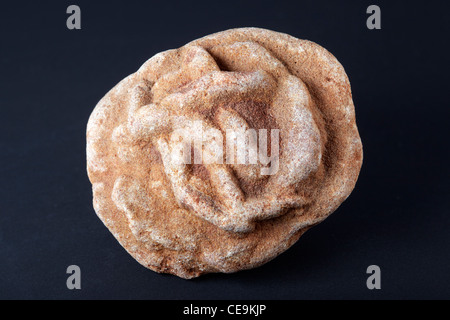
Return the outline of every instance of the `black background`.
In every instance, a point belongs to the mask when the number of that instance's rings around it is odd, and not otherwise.
[[[415,2],[411,1],[211,1],[207,2],[139,1],[23,1],[0,5],[1,65],[0,74],[1,136],[0,197],[0,298],[7,299],[423,299],[450,298],[449,131],[448,66],[449,8],[444,1]],[[331,51],[344,66],[351,82],[358,124],[364,148],[364,162],[356,188],[346,202],[324,222],[306,233],[291,249],[262,267],[233,274],[211,274],[190,281],[148,271],[126,253],[97,217],[92,206],[91,186],[87,178],[85,160],[85,130],[88,118],[98,100],[121,79],[138,69],[143,62],[160,51],[181,46],[201,36],[231,28],[248,26],[262,27],[316,42]],[[379,5],[382,13],[382,30],[366,29],[366,8],[373,3]],[[72,3],[81,7],[82,30],[66,29],[66,9]],[[373,263],[381,267],[381,290],[368,290],[366,268]],[[81,290],[68,290],[66,268],[73,263],[81,268]]]

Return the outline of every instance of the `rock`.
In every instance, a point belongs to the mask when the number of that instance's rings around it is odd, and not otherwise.
[[[159,53],[143,64],[140,69],[123,80],[102,98],[93,111],[87,126],[87,170],[93,188],[94,208],[99,217],[120,243],[139,263],[157,272],[170,273],[183,278],[192,278],[210,272],[234,272],[259,266],[272,259],[293,245],[306,230],[322,221],[348,197],[355,185],[362,162],[362,146],[356,125],[349,81],[342,66],[329,52],[315,43],[272,31],[254,28],[242,28],[216,33],[191,42],[180,48]]]

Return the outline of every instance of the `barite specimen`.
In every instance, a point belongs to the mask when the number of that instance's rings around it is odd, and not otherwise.
[[[138,71],[125,78],[103,97],[93,111],[87,126],[87,170],[93,188],[94,208],[99,217],[120,243],[139,263],[157,272],[170,273],[183,278],[192,278],[210,272],[233,272],[258,266],[272,259],[293,245],[306,230],[322,221],[348,197],[355,185],[362,163],[362,146],[356,125],[354,109],[349,81],[343,68],[333,55],[315,43],[272,31],[255,28],[239,28],[213,34],[194,41],[178,49],[161,52],[144,63]]]

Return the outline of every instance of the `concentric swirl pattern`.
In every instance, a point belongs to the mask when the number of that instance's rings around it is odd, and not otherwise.
[[[172,273],[184,278],[191,278],[207,272],[232,272],[257,266],[271,259],[289,247],[310,227],[325,219],[349,195],[355,184],[362,162],[362,148],[356,125],[349,83],[343,68],[331,54],[317,44],[268,30],[244,28],[230,30],[208,36],[190,43],[179,49],[162,52],[149,59],[137,72],[124,79],[99,102],[89,120],[87,131],[87,158],[89,178],[93,184],[94,207],[100,218],[129,253],[145,266],[159,272]],[[229,134],[237,132],[246,133],[243,140]],[[243,161],[235,161],[242,150]]]

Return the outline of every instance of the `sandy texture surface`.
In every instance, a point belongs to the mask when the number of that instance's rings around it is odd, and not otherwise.
[[[307,230],[327,217],[348,197],[355,185],[362,162],[362,146],[357,129],[349,81],[342,66],[329,52],[315,43],[268,30],[253,28],[240,28],[213,34],[194,41],[178,49],[161,52],[144,63],[138,71],[125,78],[102,98],[91,115],[87,128],[87,170],[93,186],[94,208],[100,218],[121,244],[139,263],[155,271],[174,274],[180,277],[189,278],[212,272],[233,272],[258,266],[272,259],[290,247]],[[226,158],[233,152],[218,137],[226,137],[227,130],[244,130],[255,129],[259,136],[249,136],[245,143],[257,145],[263,128],[267,130],[268,148],[259,148],[259,153],[280,154],[269,163],[250,163],[248,152],[245,163],[227,163]],[[182,164],[186,144],[175,133],[203,140],[203,145],[192,145],[192,151],[203,156],[203,163]],[[273,129],[279,130],[279,137],[269,136]],[[277,151],[271,144],[276,137],[279,142]]]

